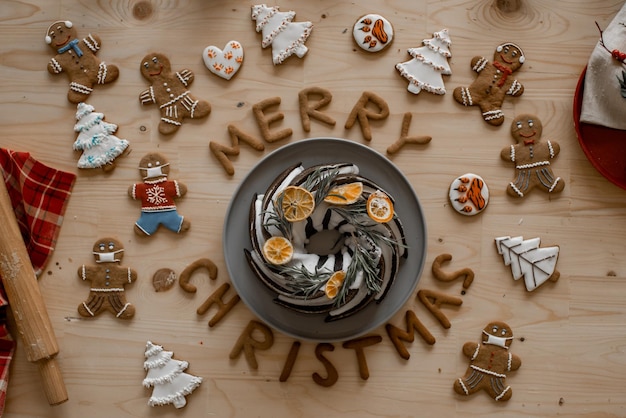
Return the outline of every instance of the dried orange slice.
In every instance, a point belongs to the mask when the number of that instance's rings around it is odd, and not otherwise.
[[[310,216],[314,209],[315,203],[312,193],[304,188],[297,186],[287,186],[280,196],[282,210],[286,220],[290,222],[295,222],[303,220]]]
[[[265,259],[270,263],[276,265],[283,265],[291,261],[294,251],[292,243],[287,238],[280,236],[275,236],[268,239],[264,244],[262,249]]]
[[[324,202],[331,204],[340,205],[347,205],[355,203],[361,195],[363,190],[363,186],[362,182],[354,182],[337,186],[332,188],[324,199]]]
[[[344,281],[346,276],[346,271],[341,270],[334,273],[329,279],[326,284],[324,289],[326,296],[330,299],[334,299],[337,295]]]
[[[389,221],[393,218],[394,212],[393,204],[390,198],[384,192],[377,190],[369,196],[366,206],[369,217],[375,221],[381,223],[385,223]]]

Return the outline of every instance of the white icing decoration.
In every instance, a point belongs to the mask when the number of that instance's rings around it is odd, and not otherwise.
[[[476,63],[472,69],[474,71],[478,73],[482,71],[485,67],[487,65],[488,61],[486,58],[482,57],[476,62]]]
[[[361,17],[355,22],[353,29],[353,36],[357,45],[366,51],[371,52],[376,52],[380,51],[392,43],[394,33],[393,32],[393,27],[389,21],[381,15],[375,14],[368,14]],[[377,21],[382,22],[383,29],[387,37],[386,42],[384,42],[373,33],[373,29]]]
[[[518,280],[523,277],[527,291],[532,291],[552,277],[556,270],[556,265],[558,258],[559,250],[559,246],[546,247],[540,248],[540,238],[536,238],[524,240],[522,236],[515,237],[504,236],[495,239],[497,249],[499,254],[502,255],[505,264],[511,267],[514,280]]]
[[[441,95],[446,93],[445,87],[443,82],[442,75],[451,75],[451,70],[447,59],[451,57],[449,49],[451,42],[447,29],[444,29],[433,34],[433,38],[423,40],[424,47],[408,49],[408,53],[414,58],[412,60],[396,64],[396,68],[402,76],[409,80],[408,90],[414,94],[420,93],[422,89],[432,93]]]
[[[451,184],[449,190],[449,200],[453,208],[458,212],[464,215],[471,216],[475,215],[483,211],[487,206],[489,199],[489,190],[487,185],[481,177],[475,174],[467,173],[456,178]],[[473,196],[477,191],[481,196]],[[482,184],[482,188],[478,188],[478,184]],[[478,207],[474,202],[481,203]],[[475,184],[474,188],[471,187]]]
[[[215,46],[209,46],[204,49],[203,54],[203,61],[207,68],[214,74],[227,80],[230,80],[239,70],[243,62],[244,55],[242,46],[238,41],[232,40],[227,43],[223,50]]]

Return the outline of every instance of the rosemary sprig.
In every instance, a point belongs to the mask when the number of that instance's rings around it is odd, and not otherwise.
[[[293,237],[292,230],[292,224],[285,218],[284,213],[282,206],[283,198],[283,194],[279,195],[274,203],[274,206],[273,210],[268,210],[261,212],[264,220],[267,216],[267,220],[261,225],[265,228],[274,227],[278,229],[283,236],[291,241]]]
[[[337,169],[319,169],[314,170],[300,186],[310,191],[315,191],[315,206],[319,205],[324,199],[332,188],[335,179],[341,171]]]
[[[310,272],[303,264],[298,267],[290,266],[277,266],[276,271],[280,274],[289,278],[289,286],[296,294],[305,296],[305,298],[309,297],[322,289],[332,274],[332,271],[321,271],[316,268],[314,272]]]
[[[362,272],[364,281],[369,293],[378,293],[381,289],[381,281],[379,278],[378,257],[360,244],[358,238],[358,232],[355,240],[357,244],[351,261],[346,270],[346,277],[335,299],[334,305],[339,306],[344,303],[351,286],[356,279],[359,272]]]

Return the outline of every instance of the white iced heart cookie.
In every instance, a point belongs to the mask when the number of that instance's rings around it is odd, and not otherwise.
[[[230,40],[226,45],[223,50],[215,46],[209,46],[204,49],[203,54],[203,60],[207,68],[213,73],[227,80],[228,80],[234,76],[240,68],[243,62],[243,47],[238,41]]]

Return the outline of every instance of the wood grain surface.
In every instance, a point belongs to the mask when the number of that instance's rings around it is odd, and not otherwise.
[[[69,393],[69,402],[51,408],[45,400],[37,368],[26,360],[24,348],[18,345],[9,383],[5,417],[355,417],[540,417],[553,416],[626,417],[626,191],[608,182],[590,164],[578,144],[571,112],[576,83],[600,35],[593,21],[605,28],[624,2],[615,0],[421,1],[400,0],[347,2],[324,0],[269,3],[296,12],[296,20],[315,24],[304,59],[293,57],[275,67],[250,17],[249,1],[201,0],[2,0],[0,6],[0,97],[0,147],[29,152],[40,162],[78,174],[55,251],[39,283],[60,346],[59,361]],[[411,112],[410,136],[431,135],[429,144],[407,146],[388,158],[407,176],[423,206],[428,230],[426,266],[416,289],[430,289],[462,297],[462,306],[441,308],[452,324],[445,330],[415,296],[388,322],[403,328],[405,312],[412,310],[437,340],[429,346],[416,333],[414,342],[405,344],[411,358],[402,360],[382,326],[372,332],[383,340],[364,349],[370,378],[362,379],[355,350],[336,342],[324,355],[338,371],[338,382],[329,388],[317,385],[311,375],[327,376],[327,369],[315,356],[316,343],[303,341],[291,373],[286,382],[278,382],[294,339],[275,331],[273,346],[256,352],[258,370],[250,368],[244,357],[228,358],[235,344],[255,315],[241,301],[213,327],[207,326],[217,308],[198,316],[196,310],[221,284],[230,283],[222,249],[222,226],[231,196],[253,166],[272,151],[305,138],[338,137],[366,145],[383,154],[399,138],[404,113]],[[53,53],[43,40],[49,25],[56,20],[72,20],[81,38],[92,32],[102,38],[101,60],[120,66],[119,80],[96,88],[88,102],[119,127],[117,135],[130,141],[132,149],[111,173],[76,169],[79,153],[72,150],[76,107],[66,100],[68,82],[64,75],[51,76],[45,68]],[[515,114],[537,114],[544,124],[544,138],[559,142],[561,149],[552,170],[567,183],[563,192],[552,197],[537,190],[519,202],[504,192],[515,173],[512,165],[500,160],[500,150],[513,142],[508,129]],[[491,58],[496,45],[504,41],[517,42],[528,58],[516,77],[526,88],[522,97],[504,100],[505,124],[496,128],[483,123],[477,108],[465,109],[452,99],[452,90],[475,80],[469,63],[475,54]],[[482,392],[465,399],[453,392],[452,384],[469,366],[461,350],[466,341],[480,341],[482,328],[493,319],[508,322],[516,335],[510,350],[522,358],[522,367],[507,377],[514,394],[509,402],[497,403]],[[137,167],[141,156],[159,150],[171,160],[171,177],[188,185],[188,194],[177,202],[179,211],[191,221],[191,229],[181,237],[164,229],[144,240],[132,232],[140,207],[125,194],[129,185],[141,180]],[[159,110],[141,106],[138,95],[148,87],[139,70],[142,57],[153,50],[168,55],[175,70],[190,68],[196,76],[189,90],[212,105],[212,113],[204,120],[187,121],[176,134],[166,137],[158,133]],[[125,292],[138,311],[131,321],[122,321],[105,312],[92,320],[79,317],[76,307],[87,298],[90,287],[75,274],[81,264],[93,264],[92,244],[104,236],[116,236],[126,245],[122,265],[134,268],[140,277]],[[151,390],[142,387],[145,343],[151,339],[190,364],[188,372],[205,379],[183,408],[147,406]],[[445,76],[447,95],[410,94],[394,66],[410,58],[406,51],[446,27],[452,39],[451,76]],[[560,245],[559,280],[528,293],[495,251],[495,236],[541,237],[543,246]],[[229,123],[261,139],[252,111],[253,104],[278,96],[284,119],[272,129],[292,128],[292,137],[266,145],[263,152],[242,144],[240,155],[231,158],[235,172],[229,177],[209,149],[210,140],[230,146]],[[485,212],[473,218],[454,213],[447,199],[449,183],[467,171],[480,174],[490,186],[491,200]],[[379,54],[369,54],[354,45],[351,29],[358,16],[379,12],[392,22],[396,33],[392,45]],[[231,38],[243,44],[245,56],[240,72],[227,82],[206,69],[201,54],[206,45],[224,46]],[[343,127],[350,112],[363,92],[372,91],[389,103],[390,117],[371,123],[373,140],[365,141],[357,124],[351,130]],[[178,286],[156,293],[151,278],[158,269],[169,268],[179,273],[199,258],[210,258],[219,269],[214,281],[201,269],[191,279],[198,292],[186,293]],[[297,93],[308,87],[323,87],[332,93],[332,102],[322,111],[337,121],[335,127],[312,120],[310,133],[302,130]],[[461,282],[440,283],[431,274],[431,262],[442,252],[453,255],[445,270],[471,268],[477,277],[464,296]],[[232,286],[223,299],[235,296]]]

